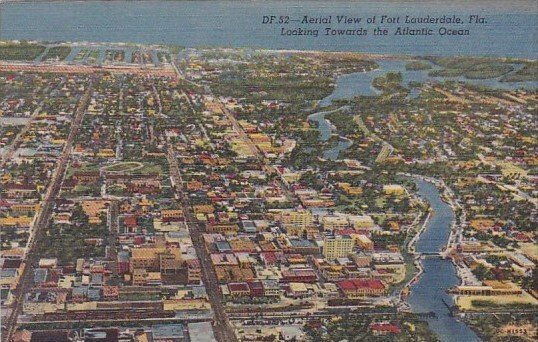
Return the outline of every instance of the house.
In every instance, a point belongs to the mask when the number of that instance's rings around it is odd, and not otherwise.
[[[385,195],[390,196],[401,196],[405,194],[405,189],[403,186],[395,184],[390,184],[388,185],[384,185],[383,187],[383,191]]]

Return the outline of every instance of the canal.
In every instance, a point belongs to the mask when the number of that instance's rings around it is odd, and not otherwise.
[[[450,259],[443,259],[439,257],[427,257],[421,261],[424,272],[417,282],[411,288],[411,293],[407,300],[413,312],[434,312],[438,318],[432,319],[426,319],[430,327],[442,341],[450,342],[455,341],[465,342],[470,341],[479,341],[479,339],[468,326],[451,315],[448,305],[454,305],[453,298],[446,293],[447,289],[460,283],[455,267]],[[418,188],[418,193],[430,206],[433,211],[424,231],[419,238],[416,245],[416,251],[420,253],[441,251],[446,245],[455,216],[452,207],[441,199],[439,191],[434,184],[415,177],[414,181]]]

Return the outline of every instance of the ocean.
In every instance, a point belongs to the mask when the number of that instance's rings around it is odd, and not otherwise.
[[[0,40],[76,41],[93,42],[123,42],[149,44],[171,44],[192,47],[216,46],[223,47],[253,47],[258,48],[364,52],[368,53],[422,55],[461,55],[534,58],[538,55],[536,5],[534,1],[510,1],[508,6],[499,1],[475,1],[470,4],[460,1],[452,1],[448,4],[436,1],[338,1],[328,4],[322,1],[267,1],[65,1],[9,2],[0,4]],[[428,24],[434,35],[393,35],[396,27],[418,30],[425,28],[423,23],[406,23],[405,16],[416,18],[441,17],[462,19],[463,23],[451,24]],[[439,30],[444,27],[464,31],[469,30],[469,35],[439,35]],[[319,30],[320,35],[283,35],[282,31]],[[328,28],[335,32],[367,30],[369,34],[340,35],[324,34]],[[320,22],[309,24],[301,23],[305,16],[309,18],[334,18],[330,24]],[[392,33],[386,35],[372,35],[375,28],[390,28]],[[485,19],[486,23],[468,24],[471,15]],[[336,16],[351,18],[349,24],[337,23]],[[391,23],[390,19],[398,16],[402,17],[399,25]],[[264,16],[277,19],[271,24],[264,24]],[[376,16],[375,24],[367,24],[367,19]],[[287,24],[278,24],[282,17],[288,20]],[[362,18],[361,22],[353,22],[353,18]]]

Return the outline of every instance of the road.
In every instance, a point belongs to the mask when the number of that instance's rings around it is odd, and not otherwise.
[[[58,161],[57,166],[52,176],[50,184],[45,194],[40,211],[33,227],[33,234],[30,238],[27,249],[26,265],[21,275],[19,282],[18,287],[14,292],[15,301],[11,312],[3,324],[7,328],[2,333],[2,341],[10,341],[16,329],[16,325],[18,316],[22,310],[24,296],[32,286],[33,278],[33,266],[37,264],[40,258],[38,253],[35,251],[37,245],[41,240],[50,220],[54,206],[55,199],[59,192],[72,149],[74,139],[79,129],[91,95],[92,83],[91,80],[77,107],[71,129],[66,142],[65,147]]]
[[[220,296],[220,290],[215,271],[211,262],[209,253],[204,246],[204,242],[202,236],[203,231],[194,214],[187,195],[183,191],[183,183],[174,151],[173,147],[170,143],[168,146],[167,157],[170,168],[172,182],[175,186],[177,198],[182,202],[185,219],[185,223],[188,227],[195,250],[201,263],[203,280],[207,290],[208,295],[215,317],[215,335],[218,340],[224,342],[229,342],[238,341],[230,323]],[[227,110],[223,103],[219,101],[219,105],[220,109],[230,122],[235,132],[249,148],[253,154],[264,166],[265,172],[274,172],[268,164],[266,158],[245,132],[233,114]],[[294,196],[289,190],[283,180],[279,178],[279,186],[289,199],[293,200]],[[172,63],[179,79],[185,79],[173,62]],[[194,111],[194,107],[189,96],[187,96],[190,108]],[[205,86],[206,92],[212,95],[211,89]],[[209,138],[206,132],[202,131],[207,140]]]
[[[112,273],[113,277],[118,278],[117,259],[117,251],[116,244],[118,240],[119,226],[119,220],[118,216],[119,214],[118,201],[113,199],[110,203],[108,213],[109,234],[108,239],[107,256],[110,261],[110,266]]]
[[[220,291],[216,273],[211,262],[208,251],[204,247],[204,242],[202,236],[202,230],[195,217],[187,196],[183,191],[183,182],[172,144],[168,144],[167,157],[170,168],[170,173],[175,189],[177,198],[181,201],[183,208],[185,219],[185,223],[187,226],[196,252],[201,264],[203,281],[205,285],[209,300],[214,313],[215,319],[214,332],[218,341],[225,342],[232,342],[237,341],[234,331],[228,320],[223,303],[220,297]]]
[[[0,164],[0,168],[4,167],[8,161],[12,161],[14,153],[17,149],[22,143],[23,138],[31,125],[41,111],[42,107],[41,104],[33,113],[29,119],[29,120],[10,145],[5,148],[4,154],[1,160]]]
[[[219,101],[219,104],[222,112],[232,124],[234,130],[243,141],[243,142],[249,146],[249,148],[254,155],[263,165],[264,171],[269,174],[276,172],[279,177],[277,178],[280,188],[286,196],[288,200],[296,202],[296,198],[293,193],[289,190],[288,186],[282,178],[280,173],[275,170],[272,166],[267,163],[268,161],[263,154],[259,149],[253,142],[243,129],[233,114],[225,107],[223,103]]]

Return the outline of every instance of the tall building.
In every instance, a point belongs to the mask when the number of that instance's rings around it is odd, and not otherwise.
[[[132,250],[132,255],[130,261],[131,273],[136,269],[144,269],[150,272],[161,272],[164,274],[173,273],[181,267],[182,262],[180,248],[170,247],[146,247],[142,248],[136,248]]]
[[[324,240],[323,255],[328,258],[336,258],[345,257],[349,255],[352,251],[354,246],[354,242],[352,238],[348,235],[341,235],[343,236],[326,237]]]

